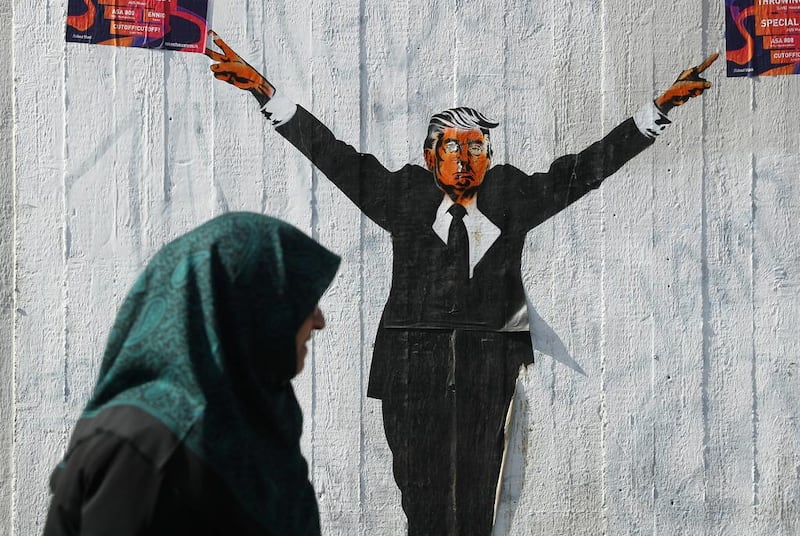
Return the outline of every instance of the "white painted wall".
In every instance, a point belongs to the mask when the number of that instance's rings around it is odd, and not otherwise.
[[[12,108],[13,64],[11,53],[0,54],[0,70],[3,74],[0,78],[0,528],[11,527],[12,497],[12,476],[13,466],[12,455],[13,433],[13,368],[14,364],[13,343],[13,276],[14,196],[13,170],[13,112]],[[10,21],[12,14],[11,0],[0,0],[0,21]],[[10,43],[12,34],[11,23],[0,24],[0,43]]]
[[[596,192],[530,233],[523,275],[538,314],[564,345],[557,359],[577,361],[585,376],[541,353],[521,380],[497,534],[800,534],[800,340],[795,333],[800,322],[800,77],[725,79],[722,60],[707,73],[716,85],[703,98],[675,111],[672,130]],[[90,391],[105,339],[117,307],[141,267],[163,243],[224,210],[256,210],[290,220],[345,257],[337,281],[322,303],[330,325],[314,344],[312,361],[296,384],[307,420],[302,446],[308,456],[326,534],[402,535],[404,524],[377,401],[365,398],[372,342],[391,279],[389,239],[267,125],[250,98],[210,77],[207,58],[197,55],[64,44],[65,0],[13,3],[13,26],[0,25],[13,39],[13,55],[0,58],[2,72],[14,71],[13,184],[11,178],[10,76],[0,78],[0,407],[0,532],[21,536],[39,533],[48,502],[47,478]],[[723,1],[570,0],[547,4],[517,0],[231,2],[216,0],[213,27],[282,90],[322,118],[339,136],[396,169],[408,162],[422,163],[421,146],[430,114],[453,105],[471,105],[502,121],[494,156],[529,171],[543,170],[556,156],[584,148],[670,84],[680,70],[723,48]],[[3,0],[0,9],[5,22],[11,3]]]

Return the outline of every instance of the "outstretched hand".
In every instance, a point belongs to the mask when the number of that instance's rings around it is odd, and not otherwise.
[[[217,52],[206,47],[205,54],[217,63],[211,64],[211,69],[217,79],[227,82],[241,89],[250,91],[263,105],[275,94],[275,88],[257,71],[245,61],[213,31],[209,29],[209,36],[222,52]]]
[[[700,77],[700,73],[704,71],[719,57],[719,53],[713,53],[699,65],[683,71],[672,85],[661,95],[655,101],[656,105],[665,113],[674,107],[679,106],[687,102],[690,98],[698,96],[702,94],[704,90],[709,88],[713,85],[708,81]]]

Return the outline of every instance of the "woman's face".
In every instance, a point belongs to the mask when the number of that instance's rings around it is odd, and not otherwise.
[[[300,326],[296,335],[297,368],[295,373],[299,374],[304,367],[305,359],[308,351],[306,344],[311,337],[314,330],[322,330],[325,326],[325,320],[322,312],[318,305]]]

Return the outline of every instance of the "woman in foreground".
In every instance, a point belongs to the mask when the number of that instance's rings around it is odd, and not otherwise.
[[[319,534],[319,515],[299,444],[303,419],[289,380],[303,368],[307,341],[313,330],[324,328],[324,320],[317,304],[338,269],[339,258],[289,224],[262,215],[246,213],[232,213],[218,217],[165,246],[148,265],[122,304],[108,339],[95,390],[75,428],[66,455],[51,476],[52,499],[44,535],[174,535]]]

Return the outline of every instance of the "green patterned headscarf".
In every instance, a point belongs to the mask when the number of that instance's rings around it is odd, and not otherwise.
[[[123,302],[109,337],[95,390],[79,422],[76,432],[95,420],[107,409],[119,406],[137,406],[165,424],[178,438],[222,477],[247,511],[273,534],[319,534],[319,523],[315,498],[308,483],[307,466],[298,448],[303,419],[289,380],[296,372],[296,332],[332,281],[339,264],[338,257],[289,224],[255,213],[231,213],[216,218],[168,244],[156,254]]]

